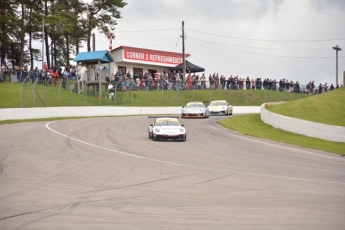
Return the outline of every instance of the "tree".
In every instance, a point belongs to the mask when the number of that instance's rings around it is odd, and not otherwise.
[[[87,47],[88,51],[91,51],[91,33],[93,29],[98,28],[103,35],[108,36],[109,32],[109,27],[113,28],[117,24],[116,19],[122,18],[119,10],[117,9],[122,8],[128,4],[122,0],[93,0],[90,4],[86,4],[85,12],[84,12],[87,16],[88,21],[87,22]]]
[[[19,5],[17,1],[15,0],[0,0],[0,50],[1,58],[3,59],[8,55],[10,56],[11,52],[10,48],[13,47],[13,43],[17,39],[19,28],[18,24],[19,25],[20,25],[19,20],[16,14],[16,9],[17,9]]]

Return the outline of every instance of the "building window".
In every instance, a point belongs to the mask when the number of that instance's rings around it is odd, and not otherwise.
[[[118,70],[120,75],[122,75],[126,74],[126,67],[124,66],[118,66]]]
[[[140,76],[143,76],[143,69],[141,68],[133,68],[133,73],[134,71],[133,76],[135,78],[136,78]]]

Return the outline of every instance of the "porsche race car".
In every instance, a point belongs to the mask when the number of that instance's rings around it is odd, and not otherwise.
[[[227,100],[214,100],[213,102],[212,100],[209,106],[209,111],[210,115],[223,115],[227,116],[228,115],[232,115],[233,111],[232,110],[232,106],[225,101]]]
[[[163,118],[157,118],[154,123],[149,125],[148,131],[148,135],[151,140],[152,138],[152,141],[163,140],[182,141],[186,141],[187,137],[186,133],[186,129],[183,127],[184,125],[179,123],[179,121],[175,118],[161,117]]]
[[[189,102],[185,105],[187,106],[182,107],[181,116],[181,118],[208,118],[209,116],[209,110],[208,106],[205,106],[203,102],[199,102],[198,101],[194,102]]]

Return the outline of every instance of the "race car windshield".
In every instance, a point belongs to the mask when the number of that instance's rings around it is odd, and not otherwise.
[[[157,123],[156,121],[156,126],[179,126],[179,122],[175,121],[158,121]]]
[[[227,105],[226,102],[215,102],[211,103],[211,106],[226,106]]]
[[[194,103],[192,104],[187,104],[186,108],[187,107],[203,107],[203,104],[198,103]]]

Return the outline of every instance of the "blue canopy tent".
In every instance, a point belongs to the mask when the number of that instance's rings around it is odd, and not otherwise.
[[[82,64],[91,65],[98,65],[100,68],[101,64],[109,63],[108,64],[108,70],[110,69],[110,63],[115,61],[114,60],[110,53],[106,50],[100,50],[102,51],[82,52],[78,53],[78,54],[74,59],[74,61],[78,63],[77,66],[82,63]],[[86,84],[88,86],[92,85],[94,86],[98,84],[99,85],[99,89],[101,89],[101,85],[107,83],[106,78],[108,77],[109,79],[110,75],[109,71],[105,71],[100,70],[98,74],[98,80],[94,81],[87,81]],[[78,92],[80,93],[82,89],[80,89],[80,85],[78,82]],[[102,95],[102,92],[103,91],[99,90],[99,96],[101,99]]]

